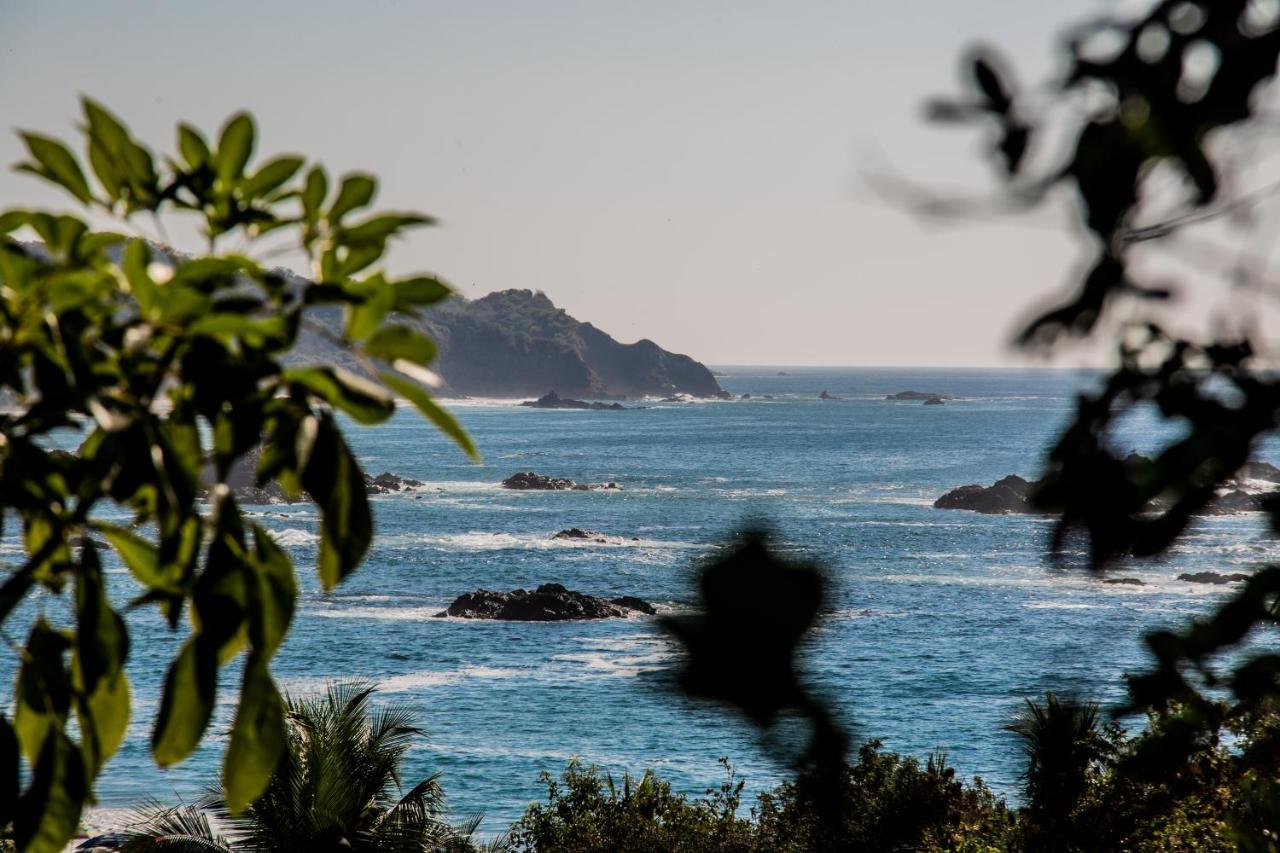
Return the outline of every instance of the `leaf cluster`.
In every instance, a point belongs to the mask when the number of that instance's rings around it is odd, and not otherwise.
[[[83,160],[59,139],[23,132],[30,159],[18,167],[64,189],[77,206],[133,229],[141,218],[194,217],[208,242],[207,251],[190,257],[120,232],[95,230],[86,218],[21,208],[0,213],[0,437],[0,518],[22,532],[26,557],[0,581],[0,627],[24,600],[42,594],[71,594],[74,624],[36,618],[21,653],[12,718],[0,717],[0,827],[12,822],[20,849],[58,850],[72,834],[96,776],[123,739],[131,707],[127,674],[129,632],[106,587],[99,550],[109,546],[129,570],[138,588],[128,607],[156,607],[174,631],[187,625],[187,638],[167,669],[151,750],[162,767],[181,761],[194,750],[208,727],[217,698],[219,668],[244,656],[239,701],[223,765],[227,804],[238,812],[261,794],[286,748],[286,708],[270,673],[270,661],[286,637],[298,592],[292,562],[266,530],[246,519],[228,482],[234,469],[255,458],[257,484],[276,482],[289,497],[314,500],[321,517],[317,569],[323,588],[331,589],[360,565],[373,537],[373,521],[358,463],[342,434],[339,413],[362,425],[385,422],[403,397],[472,456],[477,451],[461,427],[429,394],[434,342],[398,319],[449,297],[450,288],[433,275],[393,278],[375,267],[393,238],[431,219],[412,213],[370,212],[377,184],[368,174],[345,175],[332,190],[326,170],[293,154],[257,161],[255,122],[244,112],[231,117],[212,140],[190,125],[178,125],[176,154],[160,159],[99,103],[83,101]],[[310,315],[326,306],[340,306],[345,321],[335,340],[367,367],[364,376],[325,366],[288,366],[287,359]],[[253,259],[253,247],[267,234],[287,235],[311,263],[314,280],[302,283]],[[102,520],[107,508],[125,509],[129,523]],[[221,253],[219,243],[235,236],[243,248]],[[68,434],[78,436],[74,452],[56,449]],[[31,771],[23,787],[20,763]]]

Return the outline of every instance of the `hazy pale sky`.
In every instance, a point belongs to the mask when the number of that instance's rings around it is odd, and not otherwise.
[[[259,119],[259,155],[298,150],[337,171],[361,168],[381,176],[383,206],[424,210],[444,223],[394,245],[389,266],[396,272],[437,271],[470,297],[510,287],[542,289],[560,306],[627,342],[642,337],[711,363],[870,365],[991,365],[1006,361],[1009,332],[1030,305],[1064,282],[1078,249],[1052,216],[1035,225],[940,225],[922,222],[869,194],[858,176],[889,164],[903,173],[946,186],[977,183],[986,173],[977,133],[926,125],[920,118],[923,99],[955,88],[959,57],[977,38],[1010,48],[1018,67],[1045,70],[1059,25],[1099,6],[1034,0],[765,3],[452,2],[279,0],[189,2],[6,0],[0,3],[0,113],[6,126],[71,135],[81,92],[105,102],[154,148],[171,152],[175,121],[185,119],[211,131],[232,111],[248,107]],[[57,200],[28,175],[0,173],[2,204],[51,204]],[[0,138],[0,163],[22,160],[22,144],[9,132]]]

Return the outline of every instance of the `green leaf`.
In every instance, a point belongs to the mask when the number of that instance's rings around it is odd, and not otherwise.
[[[242,112],[232,117],[224,127],[219,138],[217,152],[214,163],[218,179],[225,184],[229,184],[240,179],[252,153],[255,133],[252,117]]]
[[[96,522],[93,527],[100,532],[117,552],[126,566],[138,581],[145,586],[152,589],[160,589],[171,592],[177,591],[172,578],[168,578],[162,570],[158,551],[155,545],[131,530],[104,522]]]
[[[472,460],[480,461],[480,453],[468,433],[449,412],[438,405],[424,388],[408,378],[392,372],[383,372],[378,375],[385,384],[410,402],[439,429],[451,438]]]
[[[153,734],[152,751],[155,761],[162,767],[171,766],[186,758],[197,746],[210,720],[215,703],[217,680],[217,650],[214,644],[198,634],[188,639],[170,667],[165,681],[159,713]]]
[[[435,220],[428,216],[417,214],[380,214],[349,228],[342,228],[338,235],[338,242],[347,246],[358,246],[364,244],[381,244],[399,231],[409,227],[431,225],[435,224]]]
[[[258,581],[251,593],[250,641],[256,651],[268,660],[272,657],[286,636],[294,612],[297,594],[297,584],[291,560],[262,526],[255,524],[251,527],[254,543],[251,560]]]
[[[123,254],[121,264],[132,293],[144,318],[152,319],[157,306],[157,285],[151,278],[147,268],[150,262],[151,255],[149,247],[144,240],[136,239],[129,242]]]
[[[210,150],[202,135],[195,128],[188,124],[182,122],[178,127],[178,144],[180,152],[190,168],[194,170],[211,163],[212,157]]]
[[[223,788],[229,810],[233,813],[239,813],[264,792],[285,751],[286,739],[284,704],[269,672],[265,655],[254,652],[246,663],[238,707],[224,761]]]
[[[394,291],[397,310],[406,310],[415,306],[435,304],[454,294],[452,288],[438,278],[427,276],[421,276],[393,281],[392,286]]]
[[[319,166],[314,166],[307,174],[305,185],[301,198],[305,220],[312,228],[319,220],[322,206],[328,191],[328,181],[325,171]]]
[[[381,325],[385,317],[395,308],[395,291],[382,274],[376,274],[363,281],[350,283],[345,287],[351,295],[359,298],[359,302],[349,305],[346,310],[347,319],[345,333],[348,340],[361,340],[373,334]]]
[[[321,510],[321,539],[318,557],[318,570],[322,584],[326,590],[332,589],[359,565],[367,551],[373,536],[372,517],[362,473],[331,415],[324,413],[319,418],[314,446],[302,475],[302,484]]]
[[[14,837],[18,849],[27,853],[58,853],[64,849],[77,830],[84,803],[87,798],[86,771],[79,751],[62,731],[53,731],[45,741],[33,766],[31,786],[18,802],[14,824]]]
[[[246,180],[242,187],[242,194],[249,199],[254,199],[267,195],[291,179],[304,164],[303,158],[294,156],[283,156],[274,159],[265,164]]]
[[[346,412],[362,424],[375,424],[383,422],[394,413],[394,400],[382,387],[339,368],[321,367],[303,367],[284,370],[282,376],[282,382],[303,387],[332,405]]]
[[[15,696],[14,727],[23,753],[30,762],[35,763],[51,733],[61,733],[69,712],[71,697],[71,684],[63,656],[71,643],[42,617],[36,621],[29,635],[17,681]]]
[[[59,141],[39,134],[23,132],[19,134],[37,164],[24,164],[18,168],[44,178],[61,186],[83,203],[89,203],[92,199],[92,194],[84,174],[76,159],[69,149]]]
[[[187,282],[195,283],[232,277],[243,273],[252,277],[262,276],[262,269],[253,259],[241,255],[233,255],[198,257],[181,263],[175,267],[171,283]]]
[[[430,338],[406,325],[396,324],[380,327],[363,345],[363,350],[369,356],[391,362],[397,359],[403,359],[419,365],[426,365],[436,357],[436,346]]]
[[[77,627],[74,644],[72,679],[78,695],[77,710],[86,761],[91,777],[96,776],[107,759],[115,753],[123,739],[129,719],[129,686],[123,670],[130,646],[124,620],[110,607],[105,591],[101,569],[95,549],[87,544],[82,551],[76,584],[76,607]]]
[[[216,649],[218,663],[225,663],[241,649],[248,640],[249,590],[254,581],[254,575],[244,543],[242,516],[232,494],[223,491],[216,500],[214,532],[206,554],[204,569],[197,580],[193,592],[193,620],[199,633]]]
[[[113,200],[125,200],[127,213],[140,209],[154,210],[160,200],[157,174],[150,152],[131,138],[127,129],[109,110],[91,99],[83,98],[82,104],[88,123],[88,134],[90,141],[91,163],[107,185]]]
[[[278,315],[255,317],[237,313],[215,312],[202,317],[191,324],[187,331],[193,335],[206,335],[223,338],[239,338],[253,346],[262,346],[268,339],[282,339],[288,335],[288,325],[284,316]]]
[[[353,174],[344,176],[336,199],[327,216],[329,223],[335,226],[340,224],[343,217],[347,213],[353,210],[370,204],[376,191],[377,183],[372,176],[361,174]]]

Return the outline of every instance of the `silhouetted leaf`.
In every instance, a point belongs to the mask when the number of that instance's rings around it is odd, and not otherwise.
[[[32,783],[18,803],[14,826],[14,836],[18,849],[27,853],[60,853],[75,834],[88,793],[86,786],[86,771],[79,751],[61,730],[54,730],[47,736],[33,765]]]
[[[317,572],[326,591],[333,588],[360,564],[372,540],[373,524],[362,473],[331,416],[326,413],[320,416],[314,445],[302,477],[302,484],[321,510],[320,541]]]
[[[238,813],[263,793],[285,750],[286,744],[284,705],[268,670],[265,655],[256,652],[251,654],[245,666],[240,701],[231,731],[223,768],[223,784],[227,805],[232,813]]]
[[[217,681],[217,647],[203,636],[196,634],[186,641],[169,668],[163,688],[160,708],[155,726],[152,743],[152,754],[158,765],[165,767],[180,762],[193,752],[210,720],[214,705]]]

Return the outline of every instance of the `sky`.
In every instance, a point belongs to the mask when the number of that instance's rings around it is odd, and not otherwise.
[[[1031,80],[1049,70],[1059,26],[1101,8],[1083,0],[916,0],[912,2],[419,2],[296,0],[193,2],[1,0],[0,13],[0,113],[6,126],[72,136],[81,93],[103,101],[156,150],[173,151],[173,125],[184,119],[212,132],[233,111],[249,108],[259,121],[259,155],[298,151],[324,163],[334,173],[362,168],[380,176],[382,206],[426,211],[442,221],[394,245],[387,265],[396,273],[428,271],[444,276],[469,298],[509,287],[542,290],[558,305],[625,341],[647,338],[711,364],[985,366],[1018,363],[1007,342],[1030,308],[1067,283],[1081,252],[1067,207],[1022,222],[925,222],[870,187],[867,176],[895,173],[938,188],[986,186],[993,176],[978,132],[928,125],[921,117],[925,98],[958,90],[960,58],[976,41],[1000,45]],[[0,205],[60,205],[61,201],[31,176],[0,171]],[[9,131],[0,135],[0,164],[23,160],[22,143]]]

